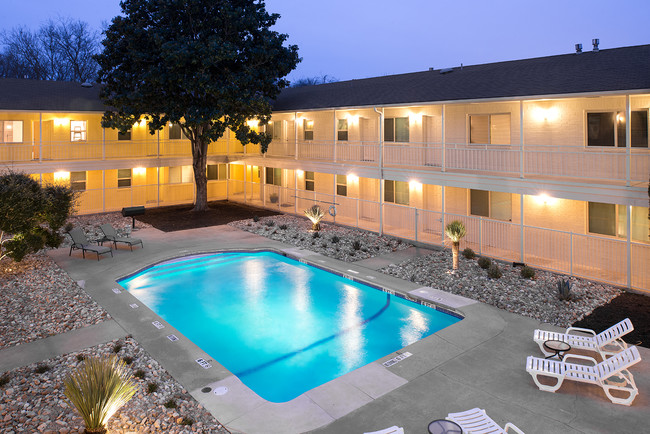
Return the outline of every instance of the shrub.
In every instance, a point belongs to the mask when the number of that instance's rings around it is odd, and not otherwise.
[[[0,387],[2,387],[9,383],[10,379],[9,375],[5,373],[1,376],[0,377]]]
[[[184,417],[182,421],[181,420],[180,425],[185,425],[190,426],[195,422],[191,419],[192,418]]]
[[[356,250],[360,250],[361,248],[361,242],[358,240],[354,240],[352,244],[353,249]]]
[[[312,231],[320,231],[320,223],[326,212],[317,205],[313,205],[313,206],[304,211],[304,213],[307,217],[312,223]]]
[[[122,359],[126,365],[130,365],[133,361],[133,357],[127,356],[125,357],[122,358]]]
[[[145,371],[141,369],[139,369],[134,373],[134,377],[141,379],[143,379],[145,376]]]
[[[465,248],[462,253],[465,258],[468,259],[472,259],[476,257],[476,255],[474,251],[470,248]]]
[[[86,358],[85,357],[83,354],[77,354],[76,357],[77,361],[81,362],[82,361]]]
[[[44,373],[50,370],[50,368],[48,365],[39,363],[35,369],[34,372],[40,374]]]
[[[253,221],[255,222],[259,222],[260,218],[258,215],[254,215],[253,217]]]
[[[264,224],[268,227],[269,227],[269,228],[274,226],[275,224],[274,220],[270,219],[268,220],[266,220]]]
[[[492,263],[489,267],[487,273],[489,278],[496,279],[502,277],[502,272],[499,267],[496,263]]]
[[[164,403],[164,407],[170,409],[177,408],[177,404],[175,400],[172,398],[169,399],[169,400]]]
[[[285,224],[281,224],[283,225],[279,225],[278,228],[282,230],[284,230],[288,229],[288,226]]]
[[[327,248],[328,246],[327,242],[322,242],[321,245],[322,248]]]
[[[121,343],[116,343],[113,348],[113,352],[117,354],[118,353],[119,353],[122,348],[123,347]]]
[[[99,432],[104,429],[108,421],[116,411],[131,399],[137,390],[137,386],[133,381],[124,364],[115,357],[88,358],[79,368],[64,379],[64,394],[79,411],[89,432]]]
[[[521,277],[527,279],[534,279],[535,275],[535,270],[529,266],[525,266],[521,269],[520,273]]]
[[[147,392],[150,393],[155,393],[158,389],[158,384],[154,382],[151,382],[147,383]]]
[[[35,180],[25,174],[8,171],[0,176],[0,243],[0,259],[8,257],[19,263],[28,254],[37,252],[45,247],[57,248],[61,244],[62,238],[59,231],[73,211],[77,194],[69,186],[55,185],[50,185],[43,187]]]
[[[454,220],[445,226],[445,234],[452,242],[452,266],[453,270],[458,269],[458,259],[459,245],[460,241],[466,234],[466,229],[463,223],[458,220]]]
[[[560,279],[557,283],[559,298],[559,299],[564,301],[569,300],[570,300],[572,296],[571,295],[572,284],[568,279],[566,280]]]
[[[269,197],[270,202],[273,203],[277,203],[279,200],[279,195],[276,193],[271,193]]]
[[[489,268],[491,264],[491,260],[489,258],[485,257],[480,257],[478,260],[478,265],[483,269],[487,269]]]
[[[337,235],[333,235],[331,238],[331,242],[333,243],[337,243],[341,240],[340,239]]]
[[[320,238],[320,236],[319,232],[313,232],[312,234],[312,238],[315,239]]]

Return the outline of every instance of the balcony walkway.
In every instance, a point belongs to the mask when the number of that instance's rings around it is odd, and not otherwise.
[[[394,425],[404,426],[406,433],[422,432],[430,421],[454,412],[480,407],[501,424],[508,419],[527,433],[633,432],[646,421],[650,406],[647,392],[650,388],[650,349],[639,348],[644,361],[631,368],[641,392],[631,408],[610,403],[600,388],[591,385],[567,383],[555,394],[539,391],[524,368],[526,355],[539,355],[539,349],[532,339],[533,330],[541,325],[536,321],[480,303],[471,302],[456,308],[466,316],[462,321],[405,348],[412,356],[388,368],[380,363],[394,357],[394,353],[310,391],[287,403],[277,404],[264,401],[242,385],[236,378],[214,360],[211,369],[203,369],[193,361],[199,357],[212,359],[166,322],[162,331],[153,328],[150,322],[161,319],[146,307],[136,310],[128,307],[135,299],[126,290],[117,295],[111,291],[117,278],[160,260],[193,252],[233,248],[272,248],[289,251],[296,248],[226,226],[206,228],[166,233],[151,228],[138,231],[138,237],[146,240],[147,249],[117,251],[114,258],[107,258],[100,261],[69,257],[65,248],[51,252],[51,257],[76,280],[85,280],[87,292],[108,311],[117,323],[129,333],[208,409],[222,423],[234,432],[260,433],[317,431],[321,433],[366,432]],[[395,263],[402,259],[391,255],[364,263],[344,263],[302,250],[304,257],[340,271],[353,270],[397,291],[408,292],[418,289],[416,284],[387,276],[373,270],[385,262]],[[200,393],[204,386],[228,385],[230,391],[222,396]],[[182,338],[179,342],[171,343],[164,337],[171,332]],[[412,249],[403,255],[426,254],[425,250]]]

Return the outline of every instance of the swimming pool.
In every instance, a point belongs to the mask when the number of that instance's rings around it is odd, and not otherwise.
[[[271,252],[229,252],[185,257],[157,264],[117,282],[240,379],[247,386],[263,398],[272,402],[286,402],[311,389],[400,349],[460,320],[456,317],[401,298],[343,277]]]

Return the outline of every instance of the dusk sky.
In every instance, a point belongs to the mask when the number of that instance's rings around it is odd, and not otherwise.
[[[276,27],[278,31],[289,34],[290,43],[298,45],[302,61],[289,79],[326,75],[342,80],[457,66],[560,54],[574,52],[574,43],[582,43],[584,52],[592,49],[591,38],[599,38],[601,49],[650,43],[650,0],[603,1],[570,0],[535,2],[518,0],[466,1],[405,0],[400,2],[381,0],[368,1],[332,0],[326,1],[266,0],[267,11],[280,13],[281,17]],[[60,16],[84,20],[98,30],[120,12],[119,0],[31,0],[19,2],[3,1],[0,17],[0,29],[9,30],[19,25],[35,28],[48,19]]]

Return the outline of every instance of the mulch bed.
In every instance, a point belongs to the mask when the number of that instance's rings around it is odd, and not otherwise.
[[[629,318],[634,326],[634,330],[625,336],[624,340],[629,344],[650,348],[650,296],[625,292],[607,304],[597,308],[588,316],[573,324],[572,326],[592,329],[598,333],[606,329],[624,319]]]
[[[265,209],[257,208],[241,204],[225,201],[217,201],[208,203],[209,211],[201,212],[192,212],[193,205],[182,205],[147,209],[144,215],[136,217],[136,221],[141,221],[149,224],[157,229],[165,232],[169,232],[227,224],[233,221],[243,220],[252,218],[256,215],[260,217],[278,215],[279,213]]]

